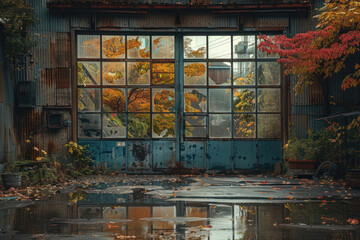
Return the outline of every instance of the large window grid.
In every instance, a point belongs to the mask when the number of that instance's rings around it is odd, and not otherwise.
[[[281,126],[281,80],[280,65],[276,62],[277,56],[272,55],[268,56],[261,52],[257,52],[257,37],[253,35],[184,35],[184,81],[185,137],[191,139],[218,139],[228,138],[241,139],[261,138],[273,139],[280,138]],[[204,75],[206,80],[200,83],[187,82],[185,69],[189,64],[202,63],[205,67]],[[197,95],[206,96],[206,109],[199,106],[191,108],[187,106],[193,97],[188,97],[185,93],[198,91]],[[203,55],[188,56],[191,51],[195,53],[203,52]],[[243,74],[250,69],[252,70],[250,77]],[[189,43],[195,42],[193,49]],[[229,68],[226,74],[224,68]]]
[[[194,35],[174,36],[154,34],[135,35],[98,34],[94,35],[78,35],[77,63],[78,69],[78,138],[126,139],[163,138],[174,138],[176,131],[175,114],[183,115],[184,139],[252,139],[280,139],[281,119],[281,80],[280,67],[276,62],[276,56],[269,56],[257,50],[258,41],[256,35]],[[183,91],[179,89],[175,92],[175,56],[184,64],[178,67],[183,70],[177,77],[183,77]],[[176,112],[175,105],[175,95],[179,95],[178,91],[183,92],[181,101],[184,113]],[[192,49],[191,43],[185,46],[189,39],[196,40],[202,38],[203,49]],[[175,37],[184,47],[184,53],[175,54]],[[160,42],[167,47],[154,52],[154,46]],[[148,77],[134,77],[130,73],[135,69],[141,74]],[[135,102],[132,98],[133,95],[141,96]],[[129,47],[132,43],[136,47]],[[252,74],[243,74],[248,71]],[[190,51],[191,55],[185,55]],[[199,71],[205,72],[199,75]]]
[[[174,36],[150,35],[112,35],[79,35],[77,40],[78,46],[77,52],[78,56],[78,138],[129,138],[134,139],[141,138],[175,138],[175,60]]]

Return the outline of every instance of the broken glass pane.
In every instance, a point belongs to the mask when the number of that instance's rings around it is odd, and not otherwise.
[[[152,83],[156,85],[175,84],[175,64],[173,63],[153,63],[152,66]]]
[[[103,137],[106,138],[115,138],[126,137],[126,115],[124,114],[110,113],[103,115]]]
[[[98,62],[85,62],[81,61],[79,62],[78,63],[78,85],[84,85],[82,86],[93,85],[99,85],[100,83],[100,63]]]
[[[194,63],[185,63],[184,66],[184,84],[187,85],[206,85],[206,63],[204,62],[198,62]]]
[[[175,114],[153,114],[153,137],[158,138],[171,138],[175,137]]]
[[[246,58],[246,59],[255,57],[255,50],[256,46],[255,41],[255,36],[234,36],[233,39],[233,57],[234,59],[238,58]]]
[[[233,62],[233,85],[255,85],[255,62]]]
[[[280,85],[280,80],[281,76],[280,69],[280,65],[276,62],[258,62],[257,68],[258,84],[261,85]]]
[[[185,136],[188,137],[206,137],[206,128],[207,122],[206,124],[207,118],[206,116],[186,116],[185,119]]]
[[[209,137],[212,138],[227,138],[231,137],[231,114],[210,114],[209,117]]]
[[[209,89],[209,111],[212,112],[230,112],[231,110],[231,89]]]
[[[152,39],[152,58],[155,59],[173,59],[174,57],[174,36],[153,36]]]
[[[185,108],[185,112],[206,112],[207,108],[207,93],[206,89],[184,89],[184,96]]]
[[[88,88],[79,88],[78,91],[78,111],[87,112],[99,112],[101,109],[101,100],[100,89]]]
[[[150,58],[150,37],[148,36],[128,36],[127,39],[127,58],[131,59]]]
[[[106,112],[125,112],[126,110],[125,105],[126,107],[125,98],[125,89],[115,88],[104,88],[103,91],[103,111]]]
[[[234,137],[237,138],[255,138],[256,136],[256,123],[255,114],[234,114]]]
[[[147,138],[151,136],[150,119],[150,114],[128,114],[128,137],[131,138]]]
[[[102,57],[105,58],[125,58],[125,36],[102,36]]]
[[[78,58],[100,58],[100,36],[94,35],[78,35],[77,38],[77,54]]]
[[[231,57],[231,36],[209,36],[209,58],[212,59],[230,59]]]
[[[81,138],[95,138],[100,137],[101,125],[101,115],[99,114],[78,114],[78,137]]]
[[[123,62],[102,62],[103,85],[125,85],[125,63]]]
[[[152,92],[153,98],[153,112],[174,112],[175,110],[175,93],[174,89],[161,89],[153,88]]]
[[[128,89],[128,112],[150,112],[150,89],[146,88],[132,88]]]
[[[261,138],[280,138],[281,136],[281,119],[280,114],[259,114],[258,117],[258,137]]]
[[[231,63],[229,62],[210,62],[208,68],[209,85],[230,85],[231,83]]]
[[[234,89],[233,94],[233,102],[234,112],[255,112],[255,89]]]
[[[266,51],[260,51],[258,48],[257,53],[257,57],[260,58],[279,58],[279,55],[277,54],[269,54],[268,56]],[[269,37],[271,39],[272,39],[276,36],[266,36]],[[258,45],[259,45],[261,41],[258,40]]]
[[[206,57],[206,36],[184,36],[184,58],[187,59],[205,59]]]
[[[258,89],[258,94],[257,101],[258,111],[261,112],[280,112],[281,108],[280,101],[280,89]]]
[[[127,76],[128,84],[131,85],[149,85],[150,83],[150,62],[128,62],[127,65]]]

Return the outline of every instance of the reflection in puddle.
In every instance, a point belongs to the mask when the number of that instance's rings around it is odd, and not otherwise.
[[[32,234],[53,234],[60,237],[67,235],[79,235],[91,237],[90,239],[119,239],[126,236],[134,236],[138,239],[219,239],[223,240],[232,239],[247,240],[256,239],[359,239],[359,226],[349,224],[348,219],[360,216],[359,203],[355,201],[341,201],[290,203],[262,204],[217,204],[182,202],[168,202],[163,200],[148,198],[142,198],[143,190],[139,189],[134,191],[135,196],[131,194],[123,195],[110,194],[64,195],[59,195],[53,200],[45,202],[39,202],[23,207],[0,210],[0,228],[8,234],[15,234],[15,236],[31,236],[23,239],[31,239]],[[138,202],[138,195],[143,201]],[[72,201],[76,195],[77,201]]]

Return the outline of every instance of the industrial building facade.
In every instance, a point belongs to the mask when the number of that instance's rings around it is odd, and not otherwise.
[[[3,158],[11,158],[26,150],[25,140],[31,135],[39,145],[50,153],[60,155],[64,151],[62,146],[71,140],[90,147],[92,155],[97,165],[107,168],[132,172],[161,172],[178,169],[193,170],[234,170],[271,169],[275,163],[282,160],[281,151],[290,119],[292,94],[289,79],[283,76],[276,57],[257,50],[259,34],[269,35],[284,34],[291,36],[311,27],[313,2],[271,1],[202,2],[142,1],[85,1],[35,0],[30,2],[40,20],[31,32],[38,37],[38,43],[31,55],[24,58],[26,69],[3,74],[3,82],[16,90],[14,96],[12,91],[4,89],[4,96],[8,95],[10,100],[4,100],[1,105],[5,113],[3,121],[14,122],[13,126],[4,126],[4,149]],[[28,157],[34,157],[36,153],[28,151]],[[301,119],[308,113],[302,113]]]

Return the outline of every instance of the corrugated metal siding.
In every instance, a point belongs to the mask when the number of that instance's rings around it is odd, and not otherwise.
[[[47,1],[45,0],[29,0],[30,5],[33,6],[35,15],[39,20],[37,22],[36,26],[31,29],[33,31],[45,31],[64,32],[68,32],[70,31],[68,18],[64,17],[60,12],[52,12],[50,13],[46,6]]]

